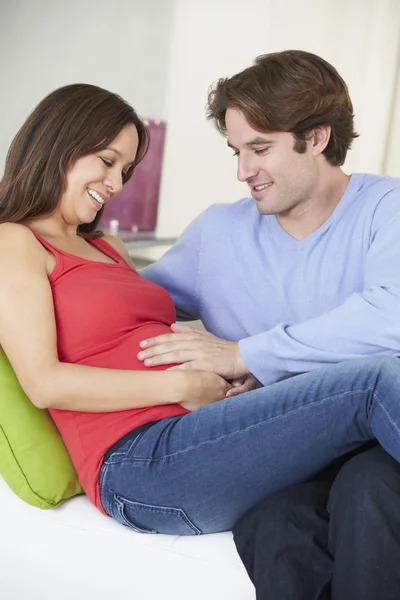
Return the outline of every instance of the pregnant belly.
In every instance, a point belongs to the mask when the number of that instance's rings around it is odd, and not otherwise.
[[[146,370],[144,363],[137,358],[137,354],[141,349],[139,345],[142,340],[171,332],[170,326],[158,323],[149,323],[123,335],[105,344],[98,348],[92,350],[85,355],[75,359],[73,362],[77,364],[107,368],[129,370]],[[164,370],[173,365],[164,365],[166,366],[151,367],[150,370]]]

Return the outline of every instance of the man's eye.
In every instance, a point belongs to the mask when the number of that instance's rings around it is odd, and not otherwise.
[[[233,154],[233,157],[235,157],[239,156],[239,151],[235,151]]]
[[[112,167],[113,164],[112,161],[109,160],[102,157],[100,157],[103,163],[108,167]]]
[[[266,148],[255,149],[254,152],[257,155],[264,155],[268,152],[269,148],[270,147],[264,147]]]

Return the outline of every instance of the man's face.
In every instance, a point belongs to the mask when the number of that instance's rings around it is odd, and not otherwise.
[[[241,111],[229,107],[226,112],[225,120],[228,138],[228,146],[234,150],[238,159],[237,176],[239,180],[248,184],[250,188],[251,194],[256,201],[259,212],[263,214],[285,214],[294,216],[302,211],[302,207],[311,197],[316,186],[318,175],[316,159],[311,150],[311,143],[307,142],[306,151],[301,155],[293,149],[295,141],[294,135],[287,132],[279,132],[263,133],[255,130],[247,122]]]

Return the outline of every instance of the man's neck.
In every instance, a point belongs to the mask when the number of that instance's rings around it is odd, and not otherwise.
[[[288,213],[282,213],[277,215],[278,222],[287,233],[296,239],[301,240],[306,238],[320,227],[333,213],[340,201],[347,187],[350,177],[344,173],[339,167],[327,167],[321,173],[309,198],[301,203]]]

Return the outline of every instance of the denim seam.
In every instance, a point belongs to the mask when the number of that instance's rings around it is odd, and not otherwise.
[[[116,503],[120,505],[121,508],[124,508],[124,504],[128,506],[134,504],[144,512],[153,513],[169,516],[177,516],[195,533],[199,535],[201,531],[191,520],[183,509],[179,507],[168,507],[151,505],[144,503],[127,499],[114,491],[109,491],[113,496]],[[121,517],[127,522],[130,522],[129,518],[121,513]],[[138,528],[135,524],[134,527]]]
[[[381,401],[378,394],[375,392],[373,392],[373,395],[383,412],[385,416],[388,421],[396,430],[400,435],[400,429],[395,422],[391,417],[387,410]]]
[[[110,503],[107,497],[103,500],[102,496],[103,488],[104,481],[108,473],[109,467],[108,463],[103,463],[102,467],[101,467],[98,480],[99,490],[99,498],[100,502],[103,507],[103,508],[107,514],[110,514]],[[106,505],[107,502],[107,507]]]
[[[246,432],[251,429],[258,426],[268,420],[268,421],[272,422],[285,417],[295,412],[310,409],[327,401],[334,399],[339,396],[344,397],[362,392],[365,393],[366,391],[374,393],[372,387],[370,387],[353,390],[345,393],[336,394],[322,399],[309,405],[298,407],[288,411],[284,414],[278,415],[272,418],[264,419],[250,425],[243,429],[238,429],[227,434],[222,435],[212,440],[208,440],[192,446],[189,446],[183,450],[157,458],[124,457],[119,460],[113,461],[113,465],[128,461],[153,463],[162,461],[188,452],[188,451],[196,449],[204,445],[216,443],[230,436]]]
[[[108,464],[106,463],[104,463],[101,468],[100,471],[99,480],[99,484],[100,490],[107,473],[108,469]]]
[[[104,464],[111,465],[115,464],[115,462],[121,462],[119,461],[113,461],[114,457],[122,457],[126,456],[126,452],[130,452],[136,446],[139,441],[143,436],[145,432],[145,431],[140,433],[132,440],[127,441],[121,448],[124,448],[126,444],[130,442],[128,449],[124,452],[117,450],[111,454],[108,458],[104,463]]]
[[[151,513],[168,514],[174,514],[179,513],[180,516],[184,512],[182,509],[175,507],[169,507],[149,505],[146,503],[139,502],[130,500],[114,492],[114,496],[123,503],[139,505],[138,506],[141,510],[146,511]]]

